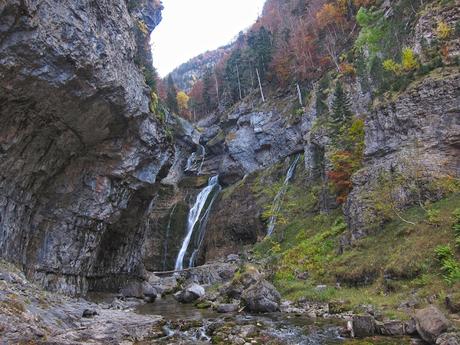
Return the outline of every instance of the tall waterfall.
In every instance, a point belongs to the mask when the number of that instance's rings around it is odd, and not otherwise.
[[[175,263],[175,270],[178,271],[183,269],[183,264],[184,258],[187,252],[195,229],[198,228],[199,231],[196,243],[189,264],[193,264],[204,236],[206,221],[210,211],[212,204],[221,188],[218,180],[218,176],[210,178],[207,186],[199,193],[193,206],[190,210],[188,217],[186,236],[185,237]]]
[[[285,179],[281,188],[275,197],[272,206],[272,214],[269,219],[269,223],[267,229],[267,235],[270,236],[272,235],[276,224],[277,218],[276,214],[280,211],[283,198],[287,190],[290,181],[294,175],[295,170],[298,162],[300,158],[300,154],[298,154],[294,160],[290,165],[286,175]]]

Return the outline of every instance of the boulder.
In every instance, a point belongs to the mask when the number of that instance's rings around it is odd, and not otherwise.
[[[424,309],[418,310],[415,315],[416,328],[421,338],[427,342],[431,344],[435,344],[436,340],[442,333],[446,332],[450,325],[449,321],[439,309],[432,305]]]
[[[460,333],[445,333],[441,335],[436,339],[436,345],[460,345]]]
[[[123,297],[143,298],[143,283],[139,281],[131,281],[121,288],[120,292]]]
[[[205,290],[202,286],[195,283],[192,283],[183,290],[176,293],[174,296],[179,302],[184,303],[190,303],[195,301],[205,296]]]
[[[376,322],[373,316],[367,315],[354,315],[352,320],[348,325],[350,333],[353,338],[362,338],[369,337],[375,335],[376,331]]]
[[[154,302],[156,299],[158,295],[158,292],[155,287],[153,287],[150,283],[146,282],[145,281],[142,285],[142,290],[143,298],[148,302]]]
[[[159,277],[153,274],[150,274],[148,280],[149,283],[157,290],[158,294],[164,295],[165,294],[169,294],[173,292],[177,289],[178,285],[177,279],[175,276],[165,277]]]
[[[405,333],[408,335],[415,335],[417,334],[416,323],[414,319],[411,319],[405,322]]]
[[[378,334],[380,334],[384,336],[402,336],[406,334],[405,327],[405,323],[397,320],[391,320],[393,321],[383,322],[378,322],[376,323],[376,327]]]
[[[237,304],[221,304],[216,307],[216,311],[219,313],[232,313],[238,311],[239,305]]]
[[[252,266],[247,266],[244,271],[241,275],[238,280],[243,286],[245,288],[247,288],[253,284],[261,280],[262,276],[258,269]]]
[[[258,313],[273,312],[279,311],[280,307],[280,303],[281,297],[279,293],[274,286],[265,280],[260,280],[252,285],[242,293],[242,299],[249,311]]]

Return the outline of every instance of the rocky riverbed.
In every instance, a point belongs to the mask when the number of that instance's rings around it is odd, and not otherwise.
[[[248,266],[242,273],[238,271],[233,277],[215,280],[209,279],[224,267],[228,270],[231,264],[222,262],[185,272],[174,277],[158,278],[156,288],[171,286],[171,280],[177,284],[162,296],[159,292],[155,300],[126,297],[122,292],[111,294],[91,294],[86,298],[71,298],[55,293],[46,292],[28,281],[17,268],[9,264],[0,263],[0,336],[5,344],[31,343],[44,344],[277,344],[362,344],[356,339],[367,338],[363,344],[423,344],[421,337],[433,344],[446,345],[458,344],[458,335],[452,332],[451,324],[434,306],[418,312],[413,321],[402,322],[395,320],[378,320],[369,313],[365,315],[354,315],[348,312],[343,313],[332,310],[331,304],[281,301],[276,290],[254,266]],[[203,272],[208,272],[206,284],[200,285],[204,277]],[[177,291],[173,296],[169,291]]]

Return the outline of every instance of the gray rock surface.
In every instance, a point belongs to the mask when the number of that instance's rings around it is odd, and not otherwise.
[[[440,335],[448,330],[450,323],[441,311],[437,308],[433,306],[428,307],[417,311],[415,317],[417,331],[422,339],[431,344],[435,344],[437,339]]]
[[[30,343],[36,344],[47,343],[68,345],[81,344],[121,344],[134,339],[138,341],[152,341],[163,334],[159,331],[164,322],[161,316],[150,315],[146,316],[137,314],[129,310],[122,303],[109,305],[102,305],[91,303],[82,299],[73,299],[63,295],[44,291],[30,282],[13,266],[0,261],[0,271],[13,279],[6,280],[0,279],[0,325],[2,342],[9,344],[19,344]]]
[[[454,68],[436,69],[426,77],[414,83],[405,91],[394,99],[378,106],[366,117],[365,158],[365,167],[353,176],[353,189],[344,208],[350,231],[347,239],[348,243],[367,235],[375,226],[379,226],[382,220],[375,212],[369,193],[378,189],[380,185],[378,180],[382,174],[402,174],[413,180],[412,176],[418,175],[426,181],[447,176],[458,177],[460,173],[460,111],[459,107],[460,83],[460,73]],[[401,185],[395,201],[403,208],[418,202],[418,194],[414,195],[409,186]],[[435,199],[440,196],[423,189],[420,193],[423,198]]]
[[[191,283],[193,284],[188,285],[184,290],[177,292],[174,296],[179,302],[184,303],[190,303],[195,301],[205,296],[205,289],[200,285],[195,283]]]
[[[124,0],[88,2],[46,0],[38,2],[7,0],[0,5],[2,47],[0,51],[0,162],[0,251],[2,257],[24,266],[29,276],[51,290],[58,290],[73,294],[85,293],[88,289],[117,288],[120,281],[140,275],[142,264],[139,257],[144,231],[141,225],[143,216],[154,194],[153,184],[165,175],[173,155],[162,128],[149,110],[150,91],[146,86],[141,68],[136,61],[150,61],[149,34],[162,18],[160,2],[143,0],[134,2]],[[142,22],[147,28],[147,34],[141,33]]]
[[[281,296],[274,286],[270,283],[265,280],[260,280],[252,285],[242,293],[242,300],[250,312],[261,313],[274,312],[279,311],[280,307]]]

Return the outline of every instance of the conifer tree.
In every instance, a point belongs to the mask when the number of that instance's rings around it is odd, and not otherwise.
[[[330,121],[333,127],[334,127],[338,130],[352,118],[351,105],[350,101],[340,82],[337,82],[334,93],[334,96],[332,104],[332,111],[330,117]]]
[[[178,113],[178,109],[177,98],[176,99],[177,93],[177,89],[175,85],[174,81],[171,75],[169,75],[167,81],[167,96],[166,101],[167,105],[171,112]]]

